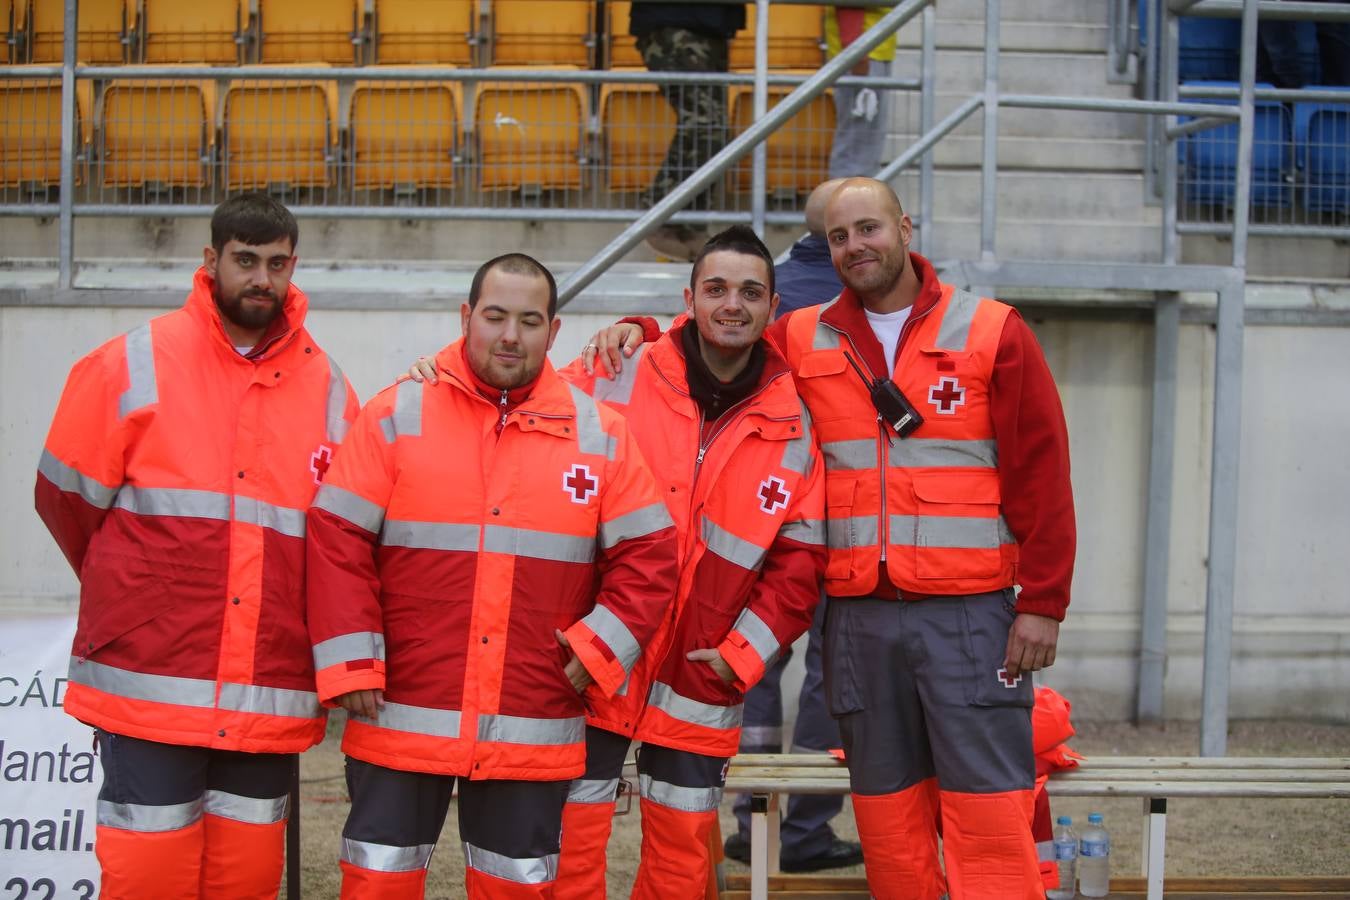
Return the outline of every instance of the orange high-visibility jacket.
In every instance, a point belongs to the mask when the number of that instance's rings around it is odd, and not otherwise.
[[[255,752],[298,752],[321,741],[326,717],[317,699],[303,611],[305,512],[359,404],[344,376],[303,327],[309,301],[293,284],[283,304],[284,328],[275,325],[266,348],[246,359],[230,344],[212,297],[212,278],[199,268],[187,304],[105,344],[78,362],[69,376],[41,458],[36,489],[36,508],[81,580],[81,600],[64,709],[82,721],[113,732],[166,743]]]
[[[880,424],[866,385],[845,356],[846,352],[871,378],[877,376],[847,335],[820,317],[841,299],[793,312],[786,321],[786,355],[796,377],[798,391],[813,413],[826,465],[828,563],[825,574],[827,592],[833,596],[864,596],[876,587],[881,562],[893,586],[915,595],[962,595],[998,590],[1014,584],[1019,548],[1000,510],[1000,481],[989,390],[996,353],[1010,307],[942,284],[940,300],[908,321],[894,369],[896,384],[925,419],[920,429],[905,440]]]
[[[820,593],[820,572],[824,563],[824,472],[807,415],[781,355],[766,343],[766,365],[758,390],[731,411],[709,440],[700,440],[704,424],[699,407],[689,393],[680,328],[696,326],[683,315],[655,344],[643,344],[616,380],[586,376],[578,362],[562,372],[596,397],[623,412],[647,460],[663,479],[662,492],[679,536],[680,582],[675,607],[640,659],[625,693],[596,706],[591,723],[624,734],[665,746],[713,756],[733,756],[738,746],[744,692],[757,683],[776,656],[808,627]],[[738,678],[734,684],[723,683],[707,663],[686,660],[689,649],[717,647]]]
[[[320,695],[325,701],[354,690],[383,689],[386,703],[376,720],[349,718],[342,749],[353,757],[391,768],[484,779],[564,780],[584,770],[585,706],[562,669],[569,655],[554,638],[560,628],[596,682],[587,695],[602,697],[618,690],[672,601],[676,581],[674,528],[651,475],[621,416],[561,380],[547,362],[531,394],[507,414],[498,434],[499,408],[477,391],[460,340],[435,357],[442,384],[432,386],[406,381],[384,390],[365,406],[309,514],[309,620]]]

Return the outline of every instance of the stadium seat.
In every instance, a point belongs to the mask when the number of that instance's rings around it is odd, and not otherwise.
[[[338,96],[335,82],[309,80],[250,80],[229,82],[224,102],[223,127],[225,183],[228,189],[276,187],[328,187],[332,182],[330,163],[337,136]]]
[[[1241,21],[1236,19],[1200,18],[1180,18],[1178,44],[1178,67],[1179,79],[1184,82],[1194,80],[1231,81],[1239,78],[1239,62],[1241,42]]]
[[[169,79],[111,80],[103,92],[99,157],[105,187],[143,186],[149,184],[177,187],[202,187],[209,184],[215,136],[216,82]]]
[[[472,65],[474,61],[474,47],[477,37],[476,0],[376,0],[374,26],[375,56],[377,62],[384,64],[433,64]]]
[[[149,63],[192,63],[237,64],[240,60],[248,23],[247,0],[193,0],[189,4],[178,0],[142,0],[141,24],[144,62]]]
[[[260,61],[265,64],[292,64],[320,62],[348,66],[363,62],[362,51],[365,41],[364,8],[362,0],[260,0]]]
[[[77,24],[77,59],[81,62],[93,64],[115,64],[124,62],[125,48],[123,40],[127,32],[127,10],[124,0],[80,0]],[[61,62],[63,58],[64,0],[32,0],[26,19],[31,62],[36,63]]]
[[[1187,202],[1196,205],[1230,207],[1235,199],[1239,125],[1235,121],[1182,137],[1180,150],[1183,169],[1184,195]],[[1251,204],[1260,207],[1288,207],[1292,200],[1292,192],[1285,176],[1293,171],[1291,122],[1288,109],[1279,101],[1257,101],[1255,105],[1252,168]],[[1195,82],[1192,86],[1238,88],[1234,82]],[[1235,106],[1237,100],[1215,99],[1198,99],[1193,102]],[[1257,84],[1258,89],[1270,89],[1270,84]],[[1182,123],[1192,117],[1178,117]]]
[[[663,160],[675,131],[675,114],[657,87],[649,84],[605,84],[600,91],[600,123],[603,141],[608,190],[613,192],[638,191],[650,186]]]
[[[552,65],[590,67],[593,44],[592,3],[587,0],[494,0],[492,5],[493,27],[492,65],[517,66]]]
[[[609,68],[626,68],[643,66],[644,62],[636,47],[636,40],[629,32],[631,1],[627,0],[611,0],[607,5],[608,24],[606,29],[607,47],[605,64]]]
[[[27,184],[50,186],[60,184],[61,117],[61,79],[0,79],[0,186],[10,187]],[[87,80],[76,81],[76,130],[80,137],[75,170],[75,184],[84,184],[86,175],[84,162],[92,128],[91,110],[93,105],[92,83]]]
[[[17,44],[17,31],[15,27],[15,10],[12,0],[0,0],[0,28],[4,32],[5,48],[0,55],[0,63],[7,64],[13,62],[14,54]]]
[[[768,67],[772,69],[799,68],[814,70],[824,63],[823,35],[824,8],[817,5],[786,5],[772,4],[769,13]],[[752,4],[747,11],[746,27],[734,36],[730,45],[730,68],[735,69],[753,69],[755,65],[755,12]]]
[[[360,81],[354,85],[350,105],[349,128],[354,189],[388,189],[408,185],[418,188],[449,188],[455,184],[455,162],[459,133],[459,110],[462,104],[460,83],[450,82]]]
[[[815,98],[770,135],[766,143],[766,189],[771,192],[807,193],[828,177],[828,168],[836,117],[832,96],[828,91]],[[753,86],[739,85],[729,87],[729,117],[732,136],[739,135],[754,123]],[[752,157],[747,153],[732,174],[732,191],[747,192],[752,188]],[[792,86],[770,86],[768,90],[768,108],[772,109],[793,90]]]
[[[582,185],[585,127],[588,117],[587,93],[584,85],[576,84],[533,82],[483,82],[478,86],[474,117],[480,187],[485,190],[518,189],[524,187],[547,189],[579,189]]]
[[[1299,102],[1294,105],[1294,130],[1297,164],[1301,176],[1304,204],[1309,212],[1350,215],[1350,103]],[[1310,89],[1345,91],[1350,102],[1350,87],[1314,87]]]

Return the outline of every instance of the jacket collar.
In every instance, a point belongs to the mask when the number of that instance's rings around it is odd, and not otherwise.
[[[532,386],[513,408],[518,408],[541,414],[574,416],[576,410],[569,389],[546,358],[539,374]],[[480,382],[469,367],[465,354],[465,338],[461,338],[436,353],[435,360],[437,370],[446,375],[455,386],[490,407],[492,403],[481,394],[477,387]]]
[[[764,368],[757,386],[753,408],[774,416],[795,414],[797,406],[788,404],[795,396],[790,397],[782,392],[791,387],[791,379],[779,377],[791,373],[787,361],[771,341],[761,337],[765,352]],[[687,364],[679,330],[685,327],[696,327],[689,315],[682,313],[673,322],[671,326],[649,350],[647,356],[667,383],[684,396],[690,395],[687,372]],[[786,410],[777,409],[781,403]]]
[[[214,279],[203,265],[194,274],[193,287],[183,308],[222,346],[227,349],[232,357],[252,361],[266,357],[272,353],[289,334],[302,328],[307,314],[308,300],[305,294],[292,282],[289,286],[280,314],[273,320],[252,353],[245,357],[240,355],[225,330],[213,296],[215,284]]]
[[[867,319],[861,301],[846,285],[836,300],[821,313],[820,320],[845,334],[862,355],[869,369],[876,375],[884,375],[889,369],[883,350]],[[909,259],[920,282],[919,292],[912,306],[906,327],[917,318],[932,310],[942,298],[942,286],[931,263],[918,253],[910,252]]]

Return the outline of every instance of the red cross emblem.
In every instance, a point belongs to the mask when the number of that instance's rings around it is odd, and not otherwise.
[[[785,508],[790,497],[790,492],[785,490],[785,484],[781,479],[771,476],[759,485],[758,496],[761,501],[761,509],[767,514],[773,515],[780,509]]]
[[[571,495],[572,502],[579,504],[586,504],[590,498],[598,493],[598,482],[591,474],[587,465],[575,464],[569,472],[564,473],[563,480],[563,490]]]
[[[321,444],[311,457],[310,466],[316,485],[321,485],[324,477],[332,464],[333,452],[327,444]]]
[[[997,678],[1005,688],[1011,689],[1017,686],[1023,678],[1021,672],[1015,677],[1010,677],[1005,667],[1000,669],[996,673]]]
[[[964,396],[966,389],[960,385],[956,377],[941,376],[937,385],[930,386],[928,398],[930,403],[934,405],[940,414],[954,414],[957,407],[965,404]]]

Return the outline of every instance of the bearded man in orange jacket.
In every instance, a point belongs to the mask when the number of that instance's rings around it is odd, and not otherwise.
[[[282,870],[290,781],[298,753],[323,739],[325,716],[314,690],[314,669],[303,617],[305,512],[357,408],[356,396],[336,365],[303,327],[309,300],[292,284],[298,228],[289,211],[265,194],[244,194],[221,203],[211,219],[211,238],[186,305],[103,345],[77,363],[70,373],[39,464],[36,508],[81,580],[80,604],[65,711],[95,727],[105,777],[98,797],[96,846],[104,900],[258,900],[276,897]]]
[[[342,898],[421,899],[426,873],[456,782],[469,897],[553,898],[564,803],[571,780],[584,771],[586,710],[621,690],[641,652],[666,615],[676,587],[675,528],[635,440],[621,416],[560,379],[544,356],[557,334],[556,287],[549,270],[524,254],[506,254],[480,266],[461,314],[464,336],[435,356],[439,390],[406,380],[380,393],[363,409],[309,515],[309,617],[320,698],[350,712],[343,741],[352,806],[341,841]]]

